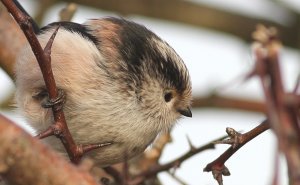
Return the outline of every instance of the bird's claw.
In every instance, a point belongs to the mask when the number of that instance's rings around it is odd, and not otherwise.
[[[62,89],[58,89],[58,94],[57,98],[53,99],[49,99],[49,98],[48,94],[46,99],[45,99],[41,102],[41,106],[44,108],[51,108],[55,107],[57,111],[58,110],[62,109],[62,108],[65,102],[65,94],[63,90]]]

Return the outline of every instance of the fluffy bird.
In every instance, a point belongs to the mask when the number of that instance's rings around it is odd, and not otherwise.
[[[96,19],[90,20],[83,24],[68,22],[53,23],[39,30],[37,37],[43,47],[45,46],[57,26],[60,25],[51,50],[52,68],[58,89],[64,90],[66,99],[63,107],[69,129],[74,139],[77,144],[108,143],[112,144],[92,151],[86,154],[102,166],[110,165],[124,160],[124,152],[128,159],[143,152],[147,146],[149,146],[160,132],[169,130],[182,115],[189,117],[193,116],[190,110],[191,102],[191,83],[189,73],[183,61],[169,45],[155,34],[143,26],[125,19],[109,17],[109,18]],[[17,105],[29,124],[38,132],[45,130],[54,122],[51,109],[42,107],[48,96],[40,69],[28,43],[27,43],[20,54],[16,64],[16,97]],[[45,139],[49,145],[64,154],[65,150],[59,140],[52,136]]]

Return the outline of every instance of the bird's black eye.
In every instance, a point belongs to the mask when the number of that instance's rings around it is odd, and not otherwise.
[[[166,93],[164,96],[165,102],[167,102],[171,101],[171,100],[173,97],[172,93],[170,92]]]

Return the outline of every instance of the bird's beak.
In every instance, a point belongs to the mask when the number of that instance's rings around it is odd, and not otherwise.
[[[178,112],[182,115],[188,117],[192,117],[192,111],[191,113],[190,107],[188,107],[184,109],[179,109]]]

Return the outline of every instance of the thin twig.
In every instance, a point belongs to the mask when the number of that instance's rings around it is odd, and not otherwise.
[[[186,160],[199,153],[209,149],[214,149],[215,147],[215,142],[221,140],[222,140],[228,136],[224,136],[226,137],[222,137],[210,142],[200,147],[196,148],[194,147],[192,148],[187,152],[174,160],[162,165],[158,164],[157,164],[145,171],[133,177],[128,184],[132,185],[136,185],[142,182],[146,179],[150,178],[158,174],[159,172],[166,171],[170,170],[172,168],[177,167]]]
[[[204,169],[203,171],[208,172],[212,171],[213,174],[215,179],[217,180],[220,185],[222,184],[222,175],[230,175],[229,169],[225,166],[225,162],[234,154],[244,145],[251,140],[270,128],[270,124],[269,126],[267,119],[259,125],[253,129],[246,133],[237,135],[238,139],[237,140],[233,139],[237,142],[225,151],[225,152],[212,162],[208,164],[207,165]]]
[[[168,171],[167,172],[168,176],[169,175],[175,180],[182,185],[187,185],[187,183],[185,182],[177,176],[175,174],[171,173]]]

